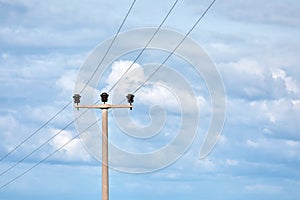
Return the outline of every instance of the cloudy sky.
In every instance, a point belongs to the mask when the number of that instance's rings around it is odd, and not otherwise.
[[[226,116],[221,137],[212,152],[203,159],[199,159],[199,152],[212,118],[212,100],[205,78],[197,74],[192,65],[179,56],[173,56],[166,63],[166,67],[156,73],[151,82],[136,94],[136,106],[131,113],[119,111],[111,113],[109,126],[111,143],[127,151],[139,153],[152,152],[163,147],[175,138],[179,128],[190,134],[191,127],[185,126],[181,127],[183,107],[189,123],[198,118],[196,135],[190,146],[176,162],[153,172],[136,174],[110,169],[110,195],[111,199],[268,199],[300,199],[300,173],[300,124],[300,58],[298,54],[300,47],[300,3],[295,0],[268,0],[262,1],[218,0],[189,36],[204,50],[214,63],[222,79],[226,98]],[[78,134],[78,130],[73,123],[67,126],[74,118],[74,112],[71,104],[6,158],[2,158],[43,125],[70,101],[73,95],[76,79],[94,48],[111,38],[117,31],[132,2],[131,0],[107,1],[97,0],[77,1],[0,0],[0,160],[0,187],[13,180],[9,185],[0,189],[0,200],[33,199],[99,199],[101,195],[101,163],[90,154],[80,138],[75,139],[62,149],[20,178],[15,178],[38,163]],[[175,0],[157,2],[137,0],[120,32],[124,32],[139,28],[158,27]],[[211,2],[207,0],[179,0],[163,27],[185,35]],[[149,76],[149,64],[161,63],[168,54],[165,50],[147,50],[134,65],[133,69],[115,89],[117,94],[125,94]],[[114,60],[107,66],[93,91],[97,93],[109,90],[141,51],[134,49]],[[171,72],[182,77],[193,92],[196,103],[189,99],[183,105],[181,95],[187,95],[181,84],[171,78]],[[144,165],[138,162],[136,167],[143,169],[154,163],[155,159]],[[130,117],[135,127],[127,126],[121,123]],[[133,137],[139,134],[152,137],[142,139]],[[127,43],[133,43],[139,38],[131,38]],[[36,152],[24,159],[22,159],[38,148]],[[200,113],[192,111],[198,107]],[[172,86],[166,83],[172,81]]]

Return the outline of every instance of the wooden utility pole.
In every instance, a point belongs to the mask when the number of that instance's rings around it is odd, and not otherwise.
[[[102,111],[102,200],[109,200],[109,187],[108,158],[108,109],[113,108],[128,108],[132,109],[133,107],[132,105],[134,96],[133,94],[129,94],[126,96],[128,101],[129,105],[116,105],[106,104],[109,95],[107,93],[103,93],[100,95],[103,103],[104,104],[96,105],[78,105],[80,102],[80,97],[82,97],[78,94],[76,94],[72,97],[74,98],[74,103],[76,103],[75,108],[79,109],[80,108],[88,108],[101,109]]]

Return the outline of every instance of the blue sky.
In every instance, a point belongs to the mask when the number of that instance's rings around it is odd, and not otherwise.
[[[300,173],[300,136],[298,132],[300,115],[300,57],[298,56],[300,27],[300,3],[295,0],[279,0],[253,1],[232,0],[222,1],[218,0],[190,36],[195,41],[202,47],[213,61],[222,78],[226,94],[226,117],[221,138],[211,153],[204,159],[199,159],[199,151],[210,122],[211,114],[211,103],[209,93],[201,76],[196,75],[189,64],[176,57],[171,58],[166,65],[183,75],[194,91],[200,111],[197,136],[188,151],[178,160],[168,167],[147,174],[134,174],[110,170],[110,199],[273,199],[299,199]],[[20,1],[0,0],[0,134],[0,157],[6,154],[51,117],[70,100],[73,95],[75,81],[81,67],[91,51],[100,43],[104,42],[116,32],[131,3],[129,0],[119,1],[103,1],[99,0],[81,1],[40,1],[36,0]],[[0,200],[31,199],[99,199],[101,194],[101,165],[85,149],[78,138],[52,157],[0,191]],[[146,148],[151,151],[161,147],[174,137],[180,121],[171,93],[159,87],[149,88],[136,97],[136,107],[130,114],[131,119],[142,127],[152,122],[148,114],[148,108],[156,104],[165,107],[168,119],[158,135],[148,140],[135,140],[123,134],[118,124],[110,117],[110,139],[117,145],[127,150],[141,152]],[[159,2],[137,0],[121,31],[127,31],[138,28],[157,27],[174,1],[170,0]],[[0,163],[0,172],[4,171],[56,133],[74,118],[72,105],[70,106],[37,134]],[[210,2],[206,0],[180,0],[163,27],[185,34],[202,13]],[[17,176],[54,151],[78,133],[73,124],[37,152],[7,173],[0,177],[0,186]],[[110,86],[128,61],[133,61],[138,52],[134,51],[120,57],[105,73],[109,79],[101,78],[97,91]],[[136,81],[147,73],[140,66],[149,63],[159,63],[166,54],[162,51],[148,50],[137,63],[138,73],[130,75]],[[157,73],[162,77],[167,76],[162,72]]]

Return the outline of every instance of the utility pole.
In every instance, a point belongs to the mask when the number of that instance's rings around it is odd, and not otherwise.
[[[126,96],[128,101],[129,105],[117,105],[105,104],[108,100],[108,94],[104,92],[99,96],[101,96],[101,100],[103,103],[99,105],[79,105],[81,96],[78,94],[73,95],[75,105],[75,108],[79,109],[80,108],[86,108],[101,109],[102,111],[102,200],[109,200],[109,187],[108,160],[108,109],[115,108],[130,108],[131,111],[133,107],[132,104],[134,101],[134,96],[133,94],[129,94]]]

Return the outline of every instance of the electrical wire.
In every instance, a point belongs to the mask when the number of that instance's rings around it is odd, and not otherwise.
[[[113,39],[104,55],[94,71],[91,77],[90,77],[85,85],[80,92],[81,93],[83,92],[94,76],[98,70],[101,65],[108,54],[112,46],[120,32],[128,16],[134,5],[136,1],[137,0],[134,0],[131,5],[128,11],[119,28],[116,34]]]
[[[139,58],[145,50],[149,45],[167,19],[174,8],[178,2],[178,0],[175,0],[167,14],[162,21],[146,45],[139,54],[136,58],[135,60],[123,74],[119,79],[112,87],[109,91],[111,91],[120,81],[124,76],[130,69],[133,65]],[[85,112],[78,117],[74,120],[68,123],[64,128],[59,131],[54,135],[43,143],[37,148],[33,151],[24,157],[13,165],[7,169],[1,172],[0,175],[1,176],[3,175],[18,165],[22,162],[40,149],[48,143],[63,131],[67,128],[77,119],[82,116]],[[99,63],[96,70],[94,72],[96,72],[101,65],[104,59],[107,55],[112,46],[112,45],[116,38],[116,35],[111,43],[111,44],[106,52],[106,53],[102,59]],[[123,20],[121,27],[123,25],[125,20]],[[127,17],[128,15],[128,12],[126,16],[124,19],[128,18]],[[133,6],[133,3],[130,8],[131,10]],[[121,28],[119,28],[118,33],[120,32]],[[93,78],[91,77],[88,82]],[[87,86],[88,83],[84,85]],[[86,88],[84,87],[82,91]],[[92,76],[96,74],[94,73],[93,74]],[[21,143],[20,145],[17,146],[21,146]],[[27,141],[29,138],[26,140]]]
[[[0,163],[3,160],[15,151],[22,145],[32,137],[36,134],[47,125],[55,118],[64,110],[73,102],[71,101],[68,103],[60,110],[47,121],[41,126],[37,129],[30,135],[26,137],[23,141],[16,146],[2,157],[1,156]]]
[[[72,101],[70,101],[63,107],[54,115],[47,121],[41,126],[23,140],[16,146],[11,150],[3,156],[0,159],[0,161],[4,160],[6,158],[11,154],[14,152],[27,141],[35,135],[42,129],[46,126],[72,103]],[[81,93],[83,92],[99,68],[103,62],[120,32],[128,16],[132,10],[133,7],[136,2],[136,0],[133,0],[130,7],[127,12],[116,33],[106,52],[102,59],[97,66],[96,70],[94,71],[92,75],[87,82],[80,92]]]
[[[108,93],[112,91],[121,80],[137,61],[149,45],[157,34],[159,30],[160,30],[162,26],[165,22],[174,8],[178,2],[178,0],[176,0],[173,4],[171,8],[163,20],[154,33],[143,49],[142,49],[138,55],[135,59],[122,75],[111,88],[108,92]]]
[[[175,1],[165,17],[150,39],[147,43],[145,47],[143,49],[139,54],[135,60],[123,74],[120,78],[109,91],[111,91],[124,76],[130,69],[133,65],[133,63],[137,61],[144,51],[149,45],[150,43],[161,28],[178,2],[180,0],[175,0]],[[15,167],[29,157],[34,153],[40,149],[44,146],[54,138],[67,128],[77,119],[82,116],[85,112],[82,113],[82,114],[75,119],[68,123],[64,128],[59,131],[54,135],[43,143],[36,149],[24,157],[13,165],[7,169],[1,172],[0,175],[1,176],[3,175]],[[106,57],[109,50],[112,46],[113,43],[116,38],[116,36],[115,36],[109,48],[104,56],[98,65],[96,70],[94,72],[96,72],[102,63],[104,59],[103,58]],[[124,19],[126,19],[127,15],[128,17],[128,12],[126,16]],[[121,29],[119,27],[118,34]],[[121,27],[124,23],[124,20],[123,21]],[[88,82],[93,78],[91,77]],[[131,9],[133,5],[133,3],[130,8]],[[88,83],[84,85],[86,86]],[[17,146],[21,146],[21,143],[20,145]],[[93,73],[94,76],[95,73]],[[84,90],[83,88],[82,92]],[[26,140],[27,141],[29,138]]]
[[[188,36],[194,29],[199,23],[206,14],[210,9],[212,7],[216,0],[213,0],[211,3],[199,18],[194,24],[192,27],[186,34],[183,38],[173,50],[159,66],[136,90],[135,89],[133,93],[135,93],[141,89],[158,71],[167,61],[175,52],[180,46]],[[97,120],[88,127],[83,131],[75,136],[73,138],[50,154],[43,159],[41,160],[30,168],[25,171],[16,177],[7,182],[0,187],[0,189],[4,188],[5,187],[24,175],[26,174],[33,169],[52,156],[60,150],[70,143],[79,136],[79,135],[88,130],[88,129],[99,121],[100,121],[100,118]],[[74,120],[67,125],[67,126],[71,125],[75,120]],[[79,117],[82,115],[78,116]]]
[[[178,0],[176,0],[173,4],[171,8],[166,15],[163,20],[150,39],[131,65],[123,74],[119,79],[113,86],[109,91],[111,91],[120,81],[133,65],[139,58],[151,42],[163,25],[178,2]],[[85,112],[84,112],[74,120],[67,124],[64,128],[57,132],[57,133],[47,140],[37,148],[35,150],[28,154],[9,168],[0,173],[0,177],[6,173],[14,168],[26,159],[42,148],[54,138],[67,128],[78,118],[82,116]],[[102,59],[97,66],[96,70],[94,72],[85,85],[80,92],[84,91],[84,90],[95,74],[103,62],[105,58],[109,52],[121,29],[129,13],[130,12],[128,12],[123,21],[115,36],[110,44],[110,45]],[[36,131],[29,137],[27,138],[14,149],[14,151],[20,146],[28,140],[47,124],[45,124],[45,125]],[[53,119],[69,105],[72,103],[70,102],[58,113],[48,121],[48,123]],[[131,6],[129,10],[131,10],[133,6],[135,1],[134,1]],[[13,152],[12,150],[10,153],[6,155],[3,159]]]
[[[10,184],[15,181],[19,178],[23,176],[42,163],[48,159],[56,153],[62,149],[73,141],[83,133],[93,126],[94,125],[100,121],[100,117],[98,120],[93,123],[84,130],[73,137],[72,139],[65,143],[57,149],[47,156],[45,157],[41,160],[29,168],[25,171],[20,174],[9,181],[2,185],[1,184],[0,190],[4,188]]]
[[[134,94],[144,86],[158,71],[169,59],[181,45],[189,35],[199,23],[210,9],[212,7],[216,0],[213,0],[207,8],[194,24],[191,29],[187,32],[183,38],[173,50],[165,59],[157,68],[140,86],[132,93]]]
[[[83,112],[72,121],[70,122],[64,127],[57,132],[51,137],[45,141],[38,147],[35,149],[30,153],[25,156],[20,160],[18,161],[8,168],[0,173],[0,177],[1,176],[5,174],[14,168],[26,159],[32,155],[43,147],[47,144],[53,139],[68,128],[71,125],[79,118],[88,111],[86,110]]]

